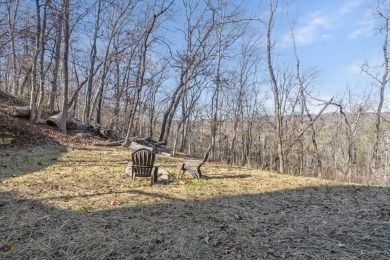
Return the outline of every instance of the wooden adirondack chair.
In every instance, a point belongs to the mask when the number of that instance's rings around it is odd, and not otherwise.
[[[139,149],[132,153],[131,158],[132,156],[132,162],[130,162],[128,166],[131,166],[132,172],[132,186],[134,186],[134,181],[136,176],[141,177],[150,177],[151,183],[151,187],[156,181],[157,183],[157,176],[158,172],[159,164],[154,164],[155,158],[155,154],[151,151],[147,149]]]
[[[203,160],[202,161],[196,160],[187,161],[183,163],[179,174],[178,179],[180,179],[185,172],[189,172],[199,180],[202,176],[201,167],[207,160],[208,159],[211,148],[209,147],[208,151],[207,151]]]

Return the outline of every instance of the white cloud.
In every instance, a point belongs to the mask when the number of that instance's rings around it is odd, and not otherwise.
[[[295,40],[296,44],[308,44],[314,42],[316,38],[317,34],[316,28],[313,26],[307,25],[309,26],[302,27],[298,29],[297,30],[295,33]]]
[[[352,75],[357,75],[361,73],[361,68],[362,64],[358,63],[352,63],[354,64],[350,64],[347,68],[347,72]]]
[[[362,28],[359,28],[351,32],[348,36],[349,39],[354,40],[352,39],[356,39],[358,38],[364,34],[365,34],[366,30]]]
[[[330,17],[323,15],[318,16],[319,12],[316,14],[312,15],[305,20],[304,24],[296,29],[294,33],[296,44],[301,45],[309,44],[314,42],[320,39],[324,40],[328,39],[332,37],[328,31],[333,30],[334,26]]]
[[[376,26],[376,22],[374,18],[373,20],[373,16],[371,10],[367,9],[366,9],[362,17],[357,24],[357,28],[352,31],[352,32],[348,34],[348,38],[351,40],[357,39],[361,37],[368,37],[373,35],[374,29]]]
[[[351,13],[355,10],[360,7],[367,2],[365,1],[367,0],[350,0],[346,2],[339,10],[340,15],[346,15]]]
[[[321,39],[326,40],[332,39],[334,36],[331,34],[323,34],[319,37],[321,37]]]
[[[346,21],[346,17],[354,13],[359,8],[366,3],[366,0],[349,0],[340,6],[334,6],[323,8],[305,15],[303,17],[299,24],[301,24],[294,31],[295,40],[297,45],[305,45],[324,40],[328,40],[334,38],[336,32],[346,26],[350,26]],[[368,30],[373,26],[367,23],[366,13],[360,27],[353,31],[349,36],[351,38],[358,37],[363,34],[367,34]],[[287,37],[283,37],[285,40]]]

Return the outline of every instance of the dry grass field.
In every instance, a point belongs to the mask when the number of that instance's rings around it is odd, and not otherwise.
[[[298,177],[210,163],[204,165],[205,178],[198,182],[191,175],[186,175],[180,180],[176,180],[182,159],[158,156],[157,161],[171,173],[171,181],[160,181],[151,188],[147,179],[137,178],[132,189],[130,176],[125,173],[126,164],[130,157],[129,149],[85,146],[64,146],[57,144],[47,144],[20,150],[0,150],[0,259],[390,259],[390,188],[339,183],[311,178]]]

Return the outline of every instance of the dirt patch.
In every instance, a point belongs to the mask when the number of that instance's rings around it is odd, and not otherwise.
[[[3,113],[2,111],[9,106],[28,106],[27,102],[0,91],[0,133],[8,133],[14,137],[14,141],[10,144],[2,145],[2,149],[13,148],[22,148],[28,146],[35,145],[39,145],[51,142],[56,142],[53,138],[45,133],[41,128],[41,124],[32,124],[26,119],[17,118],[11,117]]]
[[[55,140],[42,131],[41,126],[29,123],[27,120],[24,120],[10,117],[0,112],[0,127],[2,131],[7,131],[14,134],[15,138],[14,142],[6,147],[24,147],[30,145],[37,145],[52,142]],[[3,150],[5,148],[3,144]]]

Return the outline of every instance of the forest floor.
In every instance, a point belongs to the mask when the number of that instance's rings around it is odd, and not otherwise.
[[[119,147],[103,147],[93,146],[99,139],[84,141],[74,136],[67,136],[44,124],[32,126],[25,120],[11,119],[0,113],[0,123],[25,131],[23,137],[11,147],[0,147],[0,259],[390,259],[390,187],[371,186],[343,183],[304,177],[298,177],[207,162],[203,167],[205,178],[199,181],[186,174],[180,181],[177,177],[183,159],[159,155],[156,160],[165,169],[171,173],[171,181],[160,180],[151,188],[147,179],[137,178],[132,188],[130,177],[124,170],[130,158],[130,149]],[[38,141],[32,141],[34,133],[42,135]]]

